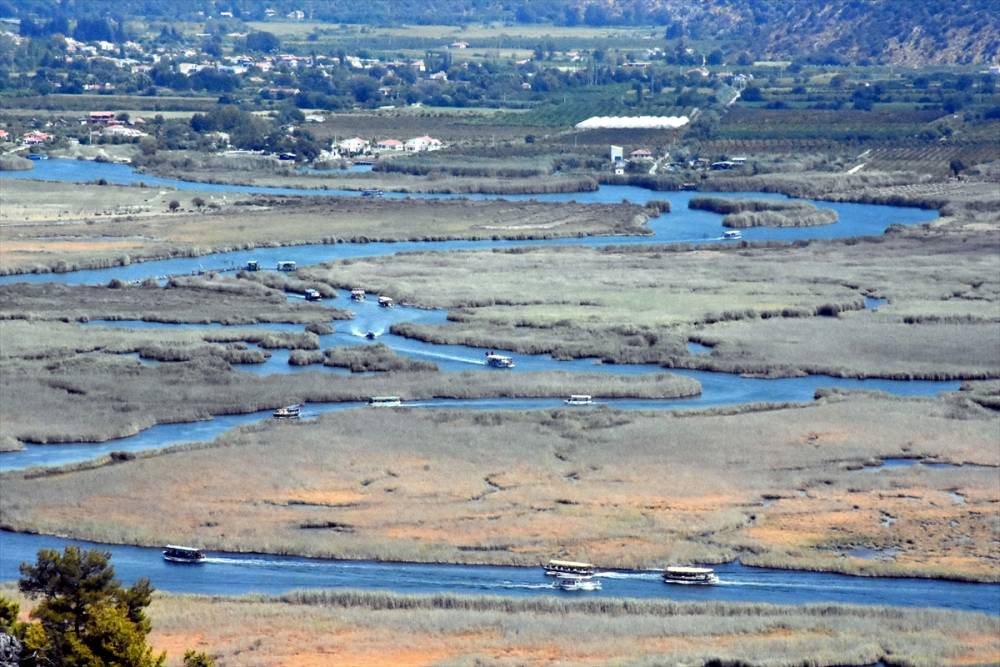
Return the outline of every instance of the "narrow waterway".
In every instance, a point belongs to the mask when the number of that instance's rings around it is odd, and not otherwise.
[[[90,543],[53,537],[0,532],[0,580],[16,579],[20,562],[33,560],[39,548],[61,548],[70,544],[110,551],[118,577],[127,584],[144,575],[160,590],[211,595],[278,594],[302,588],[342,588],[391,591],[398,593],[440,593],[515,596],[557,595],[573,599],[596,596],[693,601],[762,602],[777,604],[831,603],[931,607],[1000,614],[1000,585],[916,579],[862,578],[833,574],[746,567],[736,563],[715,566],[722,583],[715,586],[684,586],[663,584],[657,572],[606,571],[597,573],[603,590],[584,594],[559,591],[539,567],[502,567],[329,560],[256,554],[208,553],[208,561],[199,565],[170,564],[162,559],[159,549]]]

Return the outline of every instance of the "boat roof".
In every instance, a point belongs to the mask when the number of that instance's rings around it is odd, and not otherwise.
[[[666,568],[666,572],[681,574],[709,574],[715,571],[711,568],[676,566],[671,566]]]
[[[572,399],[588,399],[592,398],[591,395],[575,394],[573,394],[569,397]]]
[[[195,553],[200,553],[200,549],[196,548],[176,545],[171,545],[167,544],[169,545],[165,545],[165,549],[179,551]]]
[[[369,401],[379,401],[377,402],[386,401],[398,401],[401,399],[397,396],[373,396],[369,398]]]
[[[559,560],[558,560],[553,559],[547,563],[551,566],[576,567],[577,568],[591,568],[595,567],[590,563]]]

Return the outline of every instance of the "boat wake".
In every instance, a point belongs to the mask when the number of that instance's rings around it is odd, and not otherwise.
[[[607,571],[605,572],[596,572],[593,576],[601,578],[612,579],[647,580],[655,580],[661,578],[661,573],[657,572],[642,573],[636,572],[625,572]]]
[[[437,358],[473,365],[486,366],[486,362],[476,359],[426,351],[400,347],[394,347],[393,349],[398,352],[403,352],[413,354],[419,356]]]

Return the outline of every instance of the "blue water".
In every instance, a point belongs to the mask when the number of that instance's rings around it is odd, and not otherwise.
[[[201,565],[168,564],[161,557],[159,549],[97,544],[53,537],[4,532],[0,534],[0,580],[16,579],[20,562],[33,561],[39,548],[61,548],[71,544],[110,551],[117,575],[126,585],[145,575],[158,590],[214,595],[277,594],[301,588],[348,588],[414,593],[490,594],[517,597],[552,595],[577,599],[582,595],[558,592],[540,568],[420,564],[329,560],[256,554],[208,553],[209,559]],[[709,587],[665,585],[656,572],[604,572],[598,574],[604,589],[584,596],[617,597],[695,601],[765,602],[779,604],[830,603],[932,607],[1000,614],[1000,585],[963,583],[933,580],[860,578],[833,574],[787,571],[728,564],[715,567],[722,583]]]
[[[541,245],[574,245],[591,246],[718,241],[722,238],[722,215],[686,208],[692,196],[786,198],[782,195],[767,193],[656,192],[636,187],[606,185],[592,192],[521,195],[458,195],[386,193],[387,198],[476,199],[531,200],[552,202],[615,203],[626,201],[640,204],[653,200],[670,200],[672,212],[651,220],[651,236],[605,236],[517,241],[472,241],[410,242],[324,245],[316,244],[284,248],[266,248],[150,262],[128,266],[55,275],[6,276],[0,282],[30,281],[99,284],[114,278],[130,281],[146,277],[238,268],[251,259],[258,259],[264,267],[270,267],[282,260],[296,261],[300,266],[346,258],[376,256],[412,251],[473,249]],[[145,183],[150,186],[209,192],[323,196],[360,196],[360,191],[340,190],[311,190],[197,183],[137,173],[132,166],[88,161],[56,159],[37,163],[35,170],[20,172],[0,172],[0,183],[7,178],[76,182],[93,181],[102,178],[110,183],[123,184]],[[801,228],[755,228],[744,231],[745,240],[800,240],[880,235],[890,224],[914,224],[929,221],[937,217],[936,211],[877,205],[812,202],[838,211],[840,221],[831,225]]]

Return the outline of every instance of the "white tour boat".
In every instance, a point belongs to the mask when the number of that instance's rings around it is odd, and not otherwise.
[[[550,560],[544,567],[546,576],[574,575],[575,576],[592,576],[595,572],[595,566],[590,563],[559,560]]]
[[[665,583],[693,585],[709,585],[719,583],[719,579],[712,568],[672,566],[666,568],[663,573],[663,579]]]
[[[563,402],[567,405],[578,406],[593,405],[592,395],[572,395]]]
[[[737,230],[728,230],[724,231],[722,239],[727,240],[737,240],[742,239],[742,235],[741,231]]]
[[[296,261],[278,261],[276,267],[278,271],[290,272],[296,270],[297,266]]]
[[[402,405],[401,399],[397,396],[373,396],[368,399],[368,405],[372,407],[398,407]]]
[[[486,364],[491,367],[498,368],[513,368],[515,365],[511,357],[506,356],[494,353],[489,351],[486,355]]]
[[[572,592],[601,590],[602,586],[600,581],[592,578],[591,576],[585,576],[569,574],[558,574],[557,586],[562,590]]]
[[[164,559],[170,562],[191,564],[195,564],[204,561],[206,557],[200,550],[195,548],[175,545],[166,545],[162,553]]]
[[[296,419],[300,417],[301,411],[301,405],[297,404],[293,404],[275,409],[272,414],[275,419]]]
[[[366,297],[366,293],[364,289],[359,288],[351,289],[351,300],[360,302],[365,301]]]
[[[390,308],[394,307],[394,301],[392,298],[385,296],[378,296],[378,306],[385,308]]]

